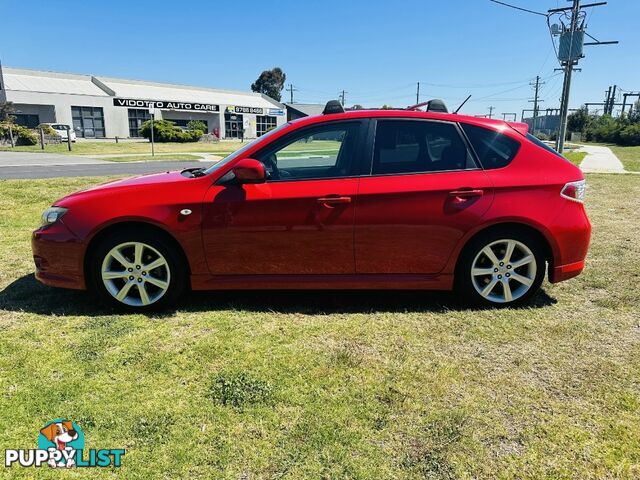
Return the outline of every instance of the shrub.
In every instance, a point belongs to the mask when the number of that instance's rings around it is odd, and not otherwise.
[[[176,123],[166,120],[155,120],[153,123],[153,127],[154,141],[159,142],[195,142],[199,140],[203,133],[201,130],[184,130],[174,124]],[[151,139],[151,121],[147,119],[141,126],[140,131],[140,135],[147,139]]]
[[[207,127],[205,123],[199,120],[190,120],[187,125],[187,129],[190,130],[194,131],[198,130],[203,133],[207,131]]]
[[[619,140],[619,135],[621,128],[620,122],[609,115],[603,115],[593,120],[586,130],[586,136],[587,140],[592,141],[612,143],[617,143]]]
[[[217,375],[213,380],[210,391],[210,395],[213,400],[226,406],[230,406],[239,407],[245,405],[253,405],[269,403],[272,395],[272,387],[269,383],[251,376],[243,372],[238,373],[228,372]]]
[[[178,128],[179,131],[176,134],[176,142],[197,142],[203,134],[203,131],[199,130],[183,130]]]
[[[42,124],[38,125],[37,130],[42,128],[44,135],[57,136],[58,136],[58,134],[50,125],[46,124]]]
[[[625,127],[619,133],[619,140],[620,144],[628,146],[636,146],[640,145],[640,123],[636,123]]]
[[[36,145],[38,142],[38,138],[35,132],[25,127],[19,126],[14,126],[14,130],[17,134],[17,140],[16,145]]]
[[[540,140],[542,141],[546,141],[550,140],[550,136],[542,132],[535,132],[534,135],[536,137]]]

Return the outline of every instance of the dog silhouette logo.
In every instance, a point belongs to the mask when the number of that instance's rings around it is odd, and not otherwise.
[[[50,456],[48,463],[51,466],[59,466],[71,467],[75,466],[75,451],[84,449],[84,435],[80,427],[72,421],[60,419],[47,423],[40,431],[38,439],[38,448],[52,452],[60,450],[61,456],[55,455]]]
[[[68,468],[103,467],[121,467],[122,457],[126,454],[125,449],[120,448],[112,449],[105,449],[85,448],[85,435],[79,425],[72,421],[62,418],[47,422],[40,430],[37,441],[37,449],[30,448],[16,449],[6,449],[4,466],[10,468],[15,465],[23,467],[37,467]]]

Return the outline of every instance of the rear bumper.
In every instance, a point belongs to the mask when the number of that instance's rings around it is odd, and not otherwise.
[[[83,268],[84,244],[67,229],[61,221],[50,226],[36,230],[32,235],[32,247],[33,257],[36,269],[35,278],[44,284],[51,286],[74,289],[86,289]]]
[[[582,204],[572,202],[562,212],[558,219],[559,223],[552,229],[553,235],[557,243],[557,248],[554,254],[553,268],[549,271],[549,282],[556,283],[575,277],[583,271],[591,237],[591,225]]]
[[[557,283],[574,277],[578,275],[583,271],[585,264],[585,260],[572,263],[554,267],[552,271],[550,272],[549,279],[551,283]]]

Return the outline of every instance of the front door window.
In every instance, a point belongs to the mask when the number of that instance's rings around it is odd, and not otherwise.
[[[352,167],[356,153],[357,138],[360,127],[359,121],[333,124],[309,129],[294,134],[257,154],[256,158],[264,163],[271,181],[280,181],[310,179],[337,178],[348,176],[352,173]]]

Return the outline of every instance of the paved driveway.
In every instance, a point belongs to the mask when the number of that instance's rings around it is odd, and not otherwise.
[[[626,171],[623,165],[608,147],[588,145],[582,145],[580,151],[586,152],[587,154],[582,162],[581,161],[580,168],[586,173],[625,173]]]
[[[0,152],[0,179],[21,179],[90,176],[125,175],[133,175],[183,169],[191,167],[201,167],[209,165],[214,162],[185,161],[171,161],[169,156],[166,161],[134,162],[111,162],[87,157],[42,153],[6,152]]]
[[[2,151],[0,154],[0,167],[14,167],[67,165],[88,165],[110,163],[103,160],[99,160],[92,158],[79,156],[45,153],[11,152],[6,152]]]

